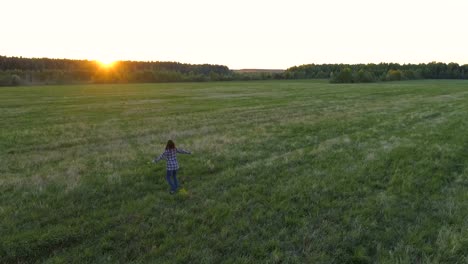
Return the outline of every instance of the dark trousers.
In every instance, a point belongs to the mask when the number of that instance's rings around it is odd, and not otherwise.
[[[171,190],[172,191],[176,191],[179,186],[177,178],[176,179],[177,170],[167,170],[166,178],[170,186]]]

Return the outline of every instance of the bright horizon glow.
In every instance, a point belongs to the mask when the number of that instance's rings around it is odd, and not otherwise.
[[[103,59],[99,60],[95,60],[103,67],[106,68],[111,68],[115,65],[116,61],[111,59]]]
[[[374,0],[330,0],[326,1],[302,0],[281,1],[277,0],[242,0],[234,1],[202,0],[198,1],[186,0],[163,1],[159,0],[98,0],[67,1],[55,0],[18,0],[2,3],[3,12],[0,21],[3,26],[0,44],[0,55],[11,56],[60,58],[93,60],[107,58],[114,60],[155,61],[175,61],[183,63],[201,64],[205,63],[225,65],[232,69],[252,68],[283,69],[301,64],[346,63],[370,63],[391,62],[402,63],[454,62],[468,65],[468,37],[465,20],[468,1],[464,0],[396,0],[392,1]]]

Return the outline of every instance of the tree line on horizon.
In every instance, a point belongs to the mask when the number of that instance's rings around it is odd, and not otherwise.
[[[410,64],[385,63],[373,64],[374,63],[366,64],[310,64],[291,67],[284,73],[286,79],[328,79],[333,83],[360,83],[384,81],[416,80],[419,79],[468,79],[468,64],[460,65],[456,63],[452,63],[430,62],[432,63]]]
[[[142,83],[165,82],[187,82],[249,80],[296,79],[328,79],[333,83],[355,83],[425,79],[468,79],[468,65],[460,65],[456,63],[447,63],[433,62],[425,64],[403,64],[391,63],[369,64],[310,64],[292,67],[282,72],[268,72],[264,71],[254,72],[243,72],[230,70],[227,66],[206,64],[190,64],[175,62],[166,62],[118,61],[111,67],[104,67],[95,61],[83,60],[39,58],[29,58],[0,56],[0,86],[7,86],[41,84],[106,83]]]
[[[134,83],[157,82],[212,81],[216,81],[231,80],[232,71],[227,66],[206,64],[188,64],[176,62],[163,62],[121,61],[116,62],[110,67],[106,67],[96,61],[63,59],[11,57],[0,56],[0,85],[7,86],[35,84],[62,84],[85,83]]]

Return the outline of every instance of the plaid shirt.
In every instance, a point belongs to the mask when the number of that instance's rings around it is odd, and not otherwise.
[[[187,154],[191,154],[190,152],[182,149],[176,149],[178,148],[174,149],[168,149],[163,152],[159,157],[154,159],[154,162],[157,162],[162,159],[166,159],[167,163],[167,170],[175,170],[179,169],[179,166],[176,157],[176,153]]]

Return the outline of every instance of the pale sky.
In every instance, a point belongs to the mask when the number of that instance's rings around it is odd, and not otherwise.
[[[468,0],[353,0],[332,0],[322,1],[290,0],[284,1],[268,0],[163,0],[0,0],[0,55],[10,56],[113,60],[174,61],[198,64],[205,63],[225,65],[232,69],[253,68],[283,69],[296,65],[315,63],[369,63],[373,62],[424,63],[435,61],[468,64],[468,24],[467,20]]]

